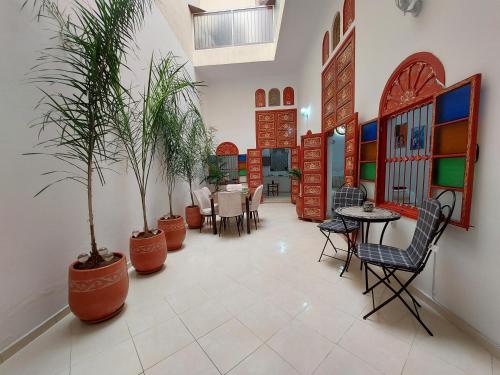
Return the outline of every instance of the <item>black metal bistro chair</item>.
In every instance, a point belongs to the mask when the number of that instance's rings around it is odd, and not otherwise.
[[[420,316],[418,310],[421,306],[407,288],[419,274],[423,271],[432,251],[432,244],[436,244],[449,223],[455,207],[456,196],[454,191],[446,190],[439,194],[436,199],[425,199],[419,209],[419,214],[413,238],[409,246],[406,250],[379,244],[359,244],[356,253],[365,267],[365,277],[366,289],[363,293],[372,292],[373,309],[362,318],[366,319],[395,299],[399,299],[431,336],[433,335],[429,328],[425,325]],[[374,288],[383,283],[394,295],[375,307],[373,292]],[[396,274],[397,270],[412,274],[408,280],[403,282]],[[452,194],[448,204],[441,204],[439,199],[445,194]],[[368,272],[374,275],[379,281],[369,287]],[[373,270],[372,266],[380,266],[384,272],[383,278]],[[413,309],[402,296],[403,291],[409,296],[413,304]],[[389,283],[391,278],[398,284]]]
[[[330,243],[336,253],[340,250],[348,252],[347,253],[346,263],[340,275],[341,277],[348,268],[354,247],[355,239],[349,236],[359,229],[359,223],[355,221],[347,220],[338,217],[335,213],[335,209],[342,207],[361,206],[366,198],[366,192],[360,188],[341,186],[333,195],[332,209],[334,216],[332,220],[319,224],[318,227],[320,231],[326,238],[321,254],[318,260],[319,263],[324,255],[325,256],[336,259],[343,260],[334,256],[324,253],[328,243]],[[332,233],[345,235],[347,243],[347,250],[338,248],[333,243],[330,237]]]

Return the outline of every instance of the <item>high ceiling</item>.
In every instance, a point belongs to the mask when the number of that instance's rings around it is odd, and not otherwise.
[[[304,55],[308,53],[314,43],[320,43],[321,41],[315,40],[324,33],[320,29],[322,22],[317,22],[324,17],[324,9],[332,9],[333,0],[316,0],[312,1],[300,0],[286,0],[277,49],[276,57],[275,61],[201,67],[197,68],[197,72],[203,80],[224,79],[232,79],[244,76],[245,78],[256,76],[278,75],[282,76],[286,75],[293,74],[299,70],[304,60]]]

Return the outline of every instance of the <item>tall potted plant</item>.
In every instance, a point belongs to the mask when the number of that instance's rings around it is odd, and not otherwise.
[[[45,49],[40,56],[34,82],[43,86],[41,90],[43,94],[40,104],[46,110],[41,120],[33,125],[40,127],[40,135],[50,128],[49,138],[41,141],[39,145],[53,151],[29,153],[50,156],[67,165],[67,171],[52,170],[44,175],[58,175],[57,179],[45,186],[36,196],[55,183],[65,181],[72,181],[84,187],[86,192],[90,238],[90,253],[79,256],[79,260],[69,266],[69,305],[74,314],[84,321],[96,322],[110,318],[121,310],[128,292],[128,276],[125,255],[119,252],[109,253],[104,248],[98,249],[94,223],[93,196],[94,173],[98,175],[99,183],[104,184],[105,180],[103,172],[108,162],[117,160],[117,155],[110,151],[108,140],[117,118],[121,93],[115,90],[121,85],[120,72],[133,41],[133,35],[142,23],[145,13],[152,6],[152,0],[95,0],[95,7],[91,8],[83,3],[75,2],[69,14],[64,14],[52,0],[41,0],[40,12],[57,24],[56,46]]]
[[[299,189],[300,187],[299,196],[297,197],[296,204],[296,212],[299,218],[303,218],[303,205],[302,186],[301,182],[302,178],[302,172],[300,168],[291,168],[289,171],[289,177],[293,179],[299,181]]]
[[[192,189],[194,181],[202,172],[207,160],[207,156],[211,154],[214,148],[213,137],[213,129],[206,129],[203,122],[200,114],[196,107],[190,109],[186,122],[181,153],[182,175],[183,179],[188,183],[190,195],[191,204],[185,208],[185,215],[187,224],[190,229],[198,228],[202,225],[203,217],[200,212],[199,206],[195,204]]]
[[[162,268],[167,256],[167,246],[163,230],[150,229],[147,218],[146,193],[151,170],[159,138],[160,117],[162,112],[162,108],[171,96],[183,90],[191,84],[188,80],[172,79],[172,72],[176,70],[177,64],[171,54],[155,64],[151,58],[147,86],[142,97],[141,109],[135,114],[136,103],[131,97],[128,91],[124,91],[125,98],[130,100],[122,102],[122,109],[116,130],[138,185],[142,209],[143,231],[133,232],[129,241],[131,262],[138,273],[150,273],[155,272]]]
[[[164,215],[158,222],[158,227],[165,232],[168,251],[181,249],[186,233],[186,229],[183,217],[173,212],[173,194],[175,187],[177,178],[182,177],[183,173],[182,154],[184,131],[191,115],[190,109],[193,105],[193,99],[197,94],[200,83],[192,80],[184,68],[184,65],[178,65],[171,72],[173,80],[184,80],[190,83],[184,89],[166,100],[159,113],[160,159],[162,163],[162,171],[167,188],[169,203],[169,211],[168,215]]]

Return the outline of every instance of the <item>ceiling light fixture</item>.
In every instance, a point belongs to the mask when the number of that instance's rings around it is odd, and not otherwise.
[[[395,0],[396,5],[404,14],[409,13],[416,17],[418,16],[422,8],[422,0]]]

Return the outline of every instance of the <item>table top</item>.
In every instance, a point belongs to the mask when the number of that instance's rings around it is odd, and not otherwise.
[[[278,183],[267,183],[267,186],[277,186],[280,184]]]
[[[232,192],[224,191],[219,191],[213,192],[210,194],[210,198],[213,199],[219,193],[227,193],[238,192],[240,193],[242,197],[251,197],[251,192],[249,189],[246,191],[230,191]]]
[[[352,206],[350,207],[341,207],[336,209],[335,212],[339,215],[351,219],[358,221],[371,222],[383,222],[399,220],[401,217],[399,214],[393,211],[385,209],[375,207],[372,212],[368,212],[364,211],[362,206]]]

